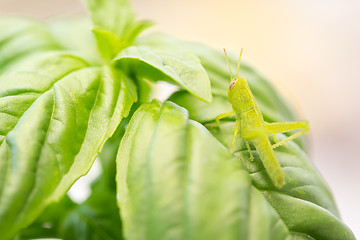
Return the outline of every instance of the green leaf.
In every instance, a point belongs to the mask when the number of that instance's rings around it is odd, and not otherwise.
[[[22,67],[1,77],[0,82],[0,231],[4,239],[11,237],[21,228],[25,227],[35,219],[47,205],[60,199],[77,179],[88,172],[92,164],[105,142],[113,133],[123,117],[127,115],[132,104],[136,99],[136,94],[133,85],[122,72],[104,67],[91,67],[82,59],[67,52],[54,52],[37,56]]]
[[[112,33],[118,37],[122,36],[126,30],[135,20],[135,15],[129,2],[125,0],[110,0],[106,1],[102,0],[85,0],[89,13],[95,29],[100,30],[107,31]]]
[[[208,76],[197,57],[186,51],[173,50],[169,51],[158,50],[155,48],[143,47],[139,46],[139,47],[132,46],[121,51],[114,61],[117,67],[124,69],[127,71],[133,72],[140,78],[144,78],[153,81],[157,81],[162,80],[177,84],[191,93],[191,94],[200,99],[207,102],[211,102],[212,96],[210,90],[211,89]]]
[[[249,175],[237,160],[199,123],[189,120],[186,110],[166,101],[162,107],[157,101],[141,106],[135,113],[132,118],[121,142],[117,159],[117,186],[125,237],[129,239],[284,239],[290,234],[286,227],[274,210],[257,189],[251,186]]]
[[[60,49],[60,47],[49,33],[44,25],[39,22],[33,20],[22,18],[2,17],[0,20],[0,74],[6,71],[6,70],[15,66],[24,59],[37,53],[52,50]]]
[[[125,0],[86,0],[86,2],[90,16],[94,26],[94,32],[97,42],[99,50],[105,60],[109,60],[117,54],[119,50],[132,45],[138,35],[144,30],[153,24],[148,21],[136,21],[135,14],[129,2]]]

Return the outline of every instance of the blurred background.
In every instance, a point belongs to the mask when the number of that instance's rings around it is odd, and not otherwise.
[[[249,63],[275,84],[278,89],[296,106],[301,119],[309,120],[311,128],[309,136],[311,144],[310,149],[311,158],[323,176],[331,187],[344,222],[352,229],[356,237],[360,239],[360,158],[356,148],[360,148],[360,78],[358,73],[360,69],[360,0],[354,0],[274,0],[270,1],[258,0],[196,0],[131,0],[139,17],[153,20],[157,23],[156,30],[165,32],[184,40],[200,42],[218,49],[225,48],[237,54],[242,46],[244,49],[243,60]],[[84,12],[84,7],[79,0],[0,0],[0,14],[25,15],[42,19],[60,15],[65,16]],[[88,178],[97,174],[93,169]],[[76,186],[84,184],[81,180]]]

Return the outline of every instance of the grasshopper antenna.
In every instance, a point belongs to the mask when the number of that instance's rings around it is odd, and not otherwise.
[[[227,64],[229,68],[231,80],[232,80],[233,77],[231,69],[228,58],[225,48],[223,48],[226,60]]]
[[[237,67],[236,78],[238,77],[239,72],[240,68],[240,64],[243,50],[243,49],[242,47],[240,53]]]

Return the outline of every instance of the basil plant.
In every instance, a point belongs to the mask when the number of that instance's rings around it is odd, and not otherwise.
[[[74,17],[41,21],[20,17],[0,17],[0,239],[40,239],[45,238],[68,239],[173,239],[254,239],[258,240],[267,239],[330,239],[355,239],[353,233],[341,220],[328,186],[310,161],[305,137],[275,149],[275,154],[284,172],[286,183],[281,189],[274,187],[255,149],[251,159],[244,140],[237,136],[234,154],[229,149],[234,131],[235,118],[230,117],[222,121],[219,127],[206,128],[206,124],[214,122],[217,115],[232,110],[226,98],[230,75],[221,49],[214,50],[204,45],[181,41],[164,34],[145,31],[154,23],[137,19],[129,3],[125,0],[85,0],[89,17]],[[246,78],[266,122],[289,121],[297,119],[292,107],[263,76],[244,63],[239,70]],[[66,194],[71,186],[81,177],[87,174],[96,159],[100,162],[102,174],[91,183],[91,194],[83,203],[76,203]],[[165,81],[177,88],[166,101],[157,100],[153,90]],[[229,56],[231,68],[236,69],[237,58]],[[283,139],[286,134],[278,134],[278,138]]]

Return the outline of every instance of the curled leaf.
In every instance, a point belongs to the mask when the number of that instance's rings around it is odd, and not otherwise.
[[[197,57],[189,53],[176,51],[166,51],[153,49],[146,47],[138,47],[132,46],[121,51],[114,61],[114,64],[118,67],[134,73],[141,78],[145,78],[151,81],[168,81],[176,84],[187,90],[189,92],[196,97],[206,102],[211,102],[212,97],[210,89],[210,84],[208,76]]]

